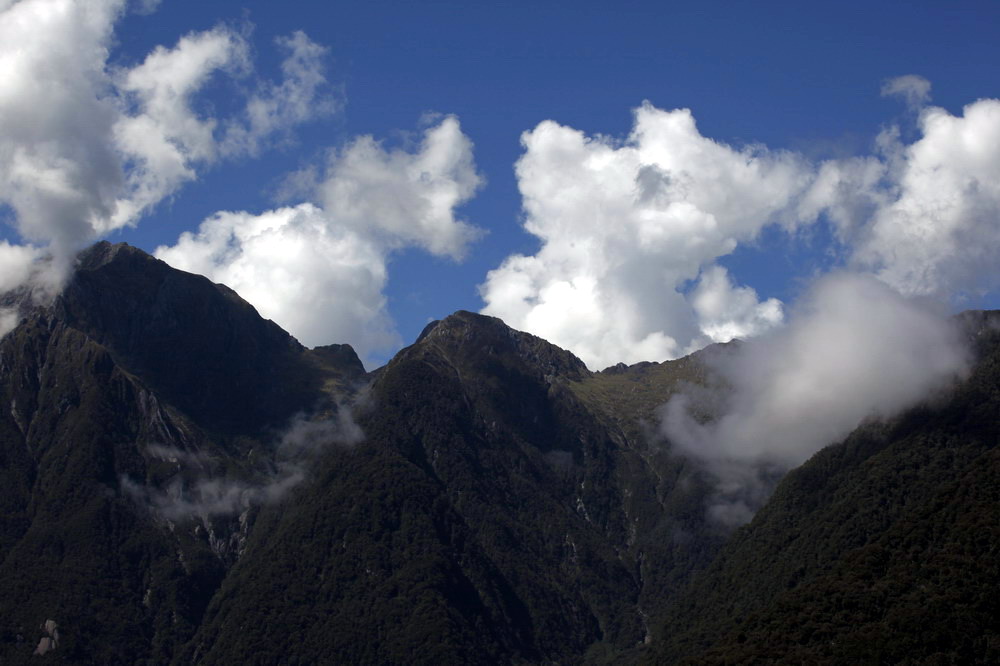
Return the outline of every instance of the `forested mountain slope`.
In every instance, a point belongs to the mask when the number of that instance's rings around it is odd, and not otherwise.
[[[21,307],[22,323],[0,342],[2,472],[7,486],[0,539],[0,656],[7,662],[26,658],[49,633],[40,626],[49,618],[59,625],[59,643],[46,659],[111,663],[157,662],[262,663],[300,659],[396,663],[567,661],[631,654],[647,640],[649,621],[689,567],[705,565],[722,540],[716,534],[698,537],[703,520],[696,483],[679,495],[676,480],[694,473],[647,442],[641,430],[691,363],[651,365],[593,374],[573,355],[488,317],[461,312],[434,325],[385,367],[369,376],[346,345],[306,350],[225,287],[173,269],[129,246],[101,243],[84,253],[72,281],[54,303],[36,307],[23,295],[8,295],[4,303]],[[639,389],[633,397],[606,388],[624,382]]]
[[[0,341],[0,570],[0,663],[28,661],[42,637],[53,637],[40,624],[52,619],[59,627],[59,645],[45,659],[76,663],[136,663],[146,659],[163,664],[191,637],[210,598],[234,560],[253,518],[209,510],[201,515],[183,510],[186,502],[199,500],[197,483],[212,478],[254,478],[260,471],[247,454],[273,436],[269,429],[283,426],[293,413],[323,405],[322,387],[364,371],[356,360],[332,368],[329,353],[307,351],[227,289],[196,276],[181,273],[129,246],[101,243],[81,255],[80,267],[63,294],[53,303],[37,308],[25,294],[7,294],[6,305],[21,308],[22,323]]]
[[[227,288],[169,267],[132,247],[100,243],[81,255],[77,271],[60,297],[38,305],[24,292],[0,296],[0,306],[19,308],[20,323],[0,344],[0,663],[624,663],[893,662],[988,663],[997,653],[998,441],[1000,345],[995,314],[967,313],[962,320],[978,355],[971,376],[936,400],[887,422],[870,422],[788,474],[752,523],[732,533],[706,518],[713,481],[698,464],[674,453],[659,429],[660,408],[677,389],[707,382],[706,351],[675,361],[589,371],[574,355],[492,318],[461,311],[433,325],[384,367],[368,374],[347,344],[307,350]]]
[[[961,315],[977,357],[971,376],[948,395],[886,423],[866,424],[841,443],[826,448],[784,478],[771,499],[750,524],[737,532],[706,573],[696,577],[663,623],[654,661],[671,664],[685,656],[693,663],[996,663],[1000,657],[1000,464],[1000,317],[995,313],[971,312]]]

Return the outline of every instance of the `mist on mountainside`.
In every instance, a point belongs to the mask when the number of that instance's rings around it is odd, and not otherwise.
[[[711,389],[700,386],[673,396],[663,409],[661,430],[680,453],[700,462],[717,481],[717,491],[708,512],[724,524],[743,524],[763,502],[781,473],[798,465],[824,446],[840,440],[867,419],[886,419],[937,394],[966,374],[971,356],[955,319],[930,303],[906,298],[875,278],[843,273],[821,277],[793,311],[787,325],[775,331],[705,355],[712,374]]]
[[[146,453],[154,459],[176,465],[176,474],[162,487],[136,482],[126,476],[121,477],[120,482],[125,492],[141,505],[169,520],[176,521],[194,517],[205,519],[214,516],[234,516],[252,507],[279,501],[290,491],[308,478],[310,465],[323,450],[333,447],[350,447],[364,441],[364,434],[352,416],[352,405],[342,404],[337,407],[336,414],[325,418],[308,418],[302,413],[295,415],[284,431],[273,438],[273,451],[264,450],[258,456],[264,459],[259,469],[248,470],[241,478],[234,478],[217,459],[203,453],[186,451],[175,447],[152,444],[146,448]]]

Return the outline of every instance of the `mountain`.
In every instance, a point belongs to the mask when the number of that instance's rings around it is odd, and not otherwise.
[[[840,443],[826,448],[784,478],[765,507],[729,541],[707,571],[695,577],[664,620],[652,662],[712,664],[771,663],[1000,663],[1000,566],[995,556],[1000,546],[1000,355],[1000,313],[967,312],[961,318],[978,360],[971,375],[941,402],[916,408],[890,421],[864,425]]]
[[[946,398],[884,423],[869,423],[787,475],[752,523],[732,533],[706,519],[706,503],[714,485],[696,464],[674,454],[658,429],[658,408],[680,387],[706,382],[705,352],[672,362],[620,365],[594,373],[570,353],[493,318],[462,311],[433,324],[385,366],[369,374],[347,344],[306,349],[226,287],[173,269],[129,245],[100,243],[81,254],[76,272],[60,297],[38,305],[26,293],[0,296],[0,306],[19,308],[20,322],[0,343],[0,663],[580,663],[740,663],[763,660],[984,662],[995,647],[996,453],[1000,342],[995,314],[968,313],[963,321],[980,358],[971,377]],[[920,629],[933,617],[935,633]]]
[[[235,516],[215,515],[179,524],[138,502],[134,489],[183,481],[178,459],[197,460],[205,475],[254,476],[249,452],[267,442],[269,427],[281,427],[293,413],[321,404],[325,382],[364,374],[359,360],[306,350],[226,288],[175,270],[131,247],[101,243],[83,254],[75,276],[59,298],[44,307],[32,307],[21,297],[22,323],[0,341],[0,528],[0,663],[18,663],[31,655],[44,633],[40,624],[50,619],[59,625],[59,647],[49,656],[66,662],[125,663],[170,661],[176,648],[189,639],[249,524]]]
[[[642,643],[661,599],[651,582],[671,579],[657,563],[674,550],[656,535],[697,531],[701,513],[664,514],[683,466],[643,442],[638,423],[669,395],[670,364],[592,373],[571,354],[492,318],[461,312],[428,327],[417,342],[370,376],[347,345],[307,350],[224,286],[173,269],[131,247],[101,243],[81,255],[75,276],[56,301],[40,307],[20,298],[22,321],[0,344],[2,456],[5,493],[0,556],[1,659],[14,662],[50,636],[41,626],[47,619],[59,624],[59,644],[47,658],[102,662],[273,662],[292,658],[376,662],[553,661],[629,651]],[[626,418],[601,405],[627,383],[643,398]],[[706,561],[720,540],[714,536],[677,557],[680,567]],[[363,436],[343,436],[352,427]]]
[[[279,662],[294,656],[306,661],[329,659],[346,663],[552,663],[626,652],[642,644],[647,634],[646,544],[663,521],[654,468],[620,431],[611,429],[576,393],[600,380],[575,357],[531,335],[514,331],[496,319],[461,311],[433,325],[378,373],[366,397],[368,408],[357,420],[367,439],[362,446],[329,454],[317,466],[315,482],[301,486],[283,505],[262,510],[245,555],[230,571],[191,646],[190,657],[202,663]]]

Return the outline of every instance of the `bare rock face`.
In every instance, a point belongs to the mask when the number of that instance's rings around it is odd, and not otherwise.
[[[48,619],[40,627],[46,634],[40,640],[33,654],[37,656],[42,656],[58,648],[59,644],[59,634],[58,625],[54,620]]]

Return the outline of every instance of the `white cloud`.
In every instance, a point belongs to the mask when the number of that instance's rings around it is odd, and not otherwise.
[[[40,252],[32,246],[11,244],[5,240],[0,240],[0,294],[12,290],[25,283],[31,275],[36,261],[40,256]]]
[[[13,210],[12,222],[21,238],[43,248],[56,257],[47,266],[54,279],[69,269],[73,253],[95,238],[136,221],[152,207],[220,158],[223,127],[239,127],[238,118],[246,119],[242,141],[225,143],[225,156],[256,152],[269,136],[332,108],[322,71],[323,50],[299,32],[279,43],[290,53],[283,68],[286,79],[277,84],[261,84],[234,119],[195,112],[195,98],[218,71],[245,78],[252,70],[244,37],[224,27],[186,35],[173,48],[157,47],[137,67],[116,70],[109,65],[114,28],[124,9],[124,0],[24,0],[0,7],[0,203]]]
[[[199,451],[155,444],[147,446],[147,454],[154,459],[175,464],[177,474],[162,487],[136,483],[126,476],[119,478],[123,490],[135,500],[170,520],[180,520],[239,514],[253,506],[277,502],[309,476],[309,467],[316,453],[335,447],[347,448],[364,441],[364,433],[353,417],[352,410],[355,405],[339,404],[336,417],[313,421],[302,414],[294,415],[282,436],[275,441],[269,473],[257,474],[256,478],[241,481],[228,476],[213,476],[213,459]]]
[[[16,327],[19,320],[19,316],[16,308],[0,307],[0,339]]]
[[[385,297],[381,294],[387,279],[384,253],[377,245],[330,219],[322,209],[307,203],[256,215],[244,212],[221,212],[204,221],[196,234],[188,232],[182,234],[174,246],[157,248],[155,255],[176,268],[205,275],[234,289],[265,317],[274,320],[308,346],[351,340],[361,355],[394,345],[398,341],[385,310]]]
[[[111,87],[104,71],[113,24],[122,10],[122,1],[96,0],[85,4],[68,0],[24,0],[7,8],[0,16],[0,201],[12,207],[20,235],[30,241],[74,248],[90,239],[94,228],[114,214],[115,194],[122,186],[121,159],[108,139],[118,112]]]
[[[183,36],[173,47],[157,47],[133,68],[109,67],[114,28],[124,9],[123,0],[23,0],[0,13],[0,201],[13,211],[12,221],[22,238],[35,244],[1,246],[0,289],[47,277],[49,287],[69,270],[74,252],[94,239],[122,226],[135,224],[150,209],[223,159],[256,155],[276,141],[288,140],[290,127],[337,109],[339,103],[323,73],[328,51],[299,31],[276,41],[284,56],[281,81],[258,81],[252,76],[251,47],[243,35],[223,26]],[[445,117],[424,132],[421,144],[410,150],[385,148],[371,137],[359,137],[332,156],[308,197],[317,204],[302,204],[255,215],[244,212],[221,212],[205,221],[197,233],[184,233],[173,248],[160,248],[158,254],[178,266],[228,284],[309,345],[350,339],[363,354],[399,342],[385,308],[386,263],[390,251],[416,246],[438,255],[459,259],[481,231],[454,215],[456,207],[471,197],[482,183],[473,163],[471,144],[454,118]],[[207,87],[234,78],[248,92],[242,106],[237,96],[234,112],[224,116],[199,103]],[[37,263],[47,253],[55,260]],[[148,1],[138,9],[156,9]]]
[[[942,108],[928,107],[920,115],[921,138],[910,145],[902,145],[891,132],[884,139],[889,184],[877,196],[881,201],[869,223],[856,230],[851,240],[854,248],[853,261],[857,267],[874,272],[883,280],[905,294],[930,295],[947,298],[963,292],[981,293],[996,287],[998,275],[996,259],[1000,251],[1000,100],[980,100],[965,107],[963,116],[954,116]]]
[[[361,137],[332,157],[314,192],[323,205],[306,203],[258,214],[220,212],[202,223],[197,233],[184,232],[174,246],[157,248],[155,255],[180,269],[199,273],[233,288],[258,309],[309,346],[350,341],[362,358],[399,343],[382,293],[386,283],[388,254],[395,249],[415,244],[437,254],[460,257],[478,231],[454,215],[454,208],[472,196],[479,182],[472,156],[472,146],[453,116],[426,130],[423,142],[413,151],[387,150],[370,137]]]
[[[664,408],[663,431],[677,451],[702,462],[718,481],[716,496],[712,500],[708,513],[723,522],[746,522],[767,497],[779,472],[797,465],[828,444],[842,439],[866,419],[891,417],[944,388],[965,372],[969,360],[966,347],[954,321],[922,302],[908,299],[874,277],[840,273],[822,277],[803,301],[794,310],[788,325],[707,358],[720,388],[715,395],[696,390],[674,396]],[[707,396],[721,401],[711,408],[715,417],[707,422],[691,413],[692,408],[704,414]]]
[[[746,328],[750,311],[762,313],[756,324],[776,319],[777,302],[758,306],[752,290],[738,290],[722,301],[737,308],[731,314],[715,309],[706,322],[713,334],[700,329],[698,315],[682,293],[684,285],[740,243],[753,239],[768,222],[795,223],[787,212],[813,180],[812,168],[796,155],[753,147],[737,149],[701,136],[688,110],[663,111],[646,104],[635,111],[635,128],[623,144],[603,137],[588,137],[578,131],[547,120],[522,136],[525,151],[516,168],[526,216],[525,229],[540,239],[543,247],[533,256],[513,255],[489,274],[480,289],[486,305],[483,311],[572,350],[594,369],[622,361],[661,360],[677,356],[708,337]],[[708,295],[704,292],[702,310],[708,312]]]
[[[961,300],[964,295],[981,294],[997,287],[996,257],[1000,247],[1000,100],[981,100],[967,106],[959,117],[940,108],[922,106],[919,117],[920,138],[903,144],[895,127],[880,133],[874,154],[812,164],[799,155],[756,147],[736,149],[700,135],[688,110],[663,111],[646,104],[637,110],[633,132],[624,142],[592,136],[547,120],[523,135],[524,153],[516,165],[527,230],[539,238],[542,247],[533,255],[511,255],[480,286],[485,311],[571,350],[596,369],[620,361],[661,360],[691,351],[709,342],[754,335],[780,322],[780,301],[758,302],[754,290],[732,285],[715,260],[754,239],[764,226],[778,224],[789,230],[828,219],[841,246],[826,249],[855,271],[873,274],[902,293]],[[927,102],[930,83],[913,75],[887,81],[884,94],[901,94],[917,107]],[[699,284],[685,296],[687,285],[701,275]]]
[[[795,204],[796,217],[803,225],[825,215],[842,245],[843,264],[857,273],[823,277],[795,312],[789,324],[714,358],[721,383],[734,391],[706,424],[688,414],[688,407],[711,397],[694,390],[671,401],[665,414],[664,428],[677,450],[702,461],[718,481],[708,514],[725,523],[745,522],[767,496],[780,472],[803,461],[817,450],[842,438],[867,418],[888,417],[923,400],[963,371],[968,358],[951,322],[926,303],[944,303],[996,288],[998,273],[995,261],[1000,245],[1000,100],[981,100],[967,106],[960,117],[936,107],[922,107],[918,119],[919,138],[904,144],[896,127],[889,127],[876,138],[876,154],[821,163],[807,192]],[[692,294],[692,303],[702,316],[702,328],[707,330],[708,312],[739,313],[740,306],[717,295],[728,293],[718,275],[708,270]],[[886,92],[905,95],[914,108],[926,104],[929,84],[915,76],[887,84]],[[743,311],[753,312],[754,295]]]
[[[437,124],[426,129],[421,143],[413,152],[400,149],[388,150],[370,136],[359,137],[342,150],[333,154],[327,167],[326,176],[319,185],[317,194],[324,207],[337,222],[366,235],[375,235],[385,247],[419,246],[434,254],[461,259],[470,243],[481,236],[482,231],[455,216],[455,208],[473,196],[483,181],[475,168],[471,141],[462,132],[457,118],[448,115]]]
[[[904,98],[909,107],[917,109],[927,104],[930,100],[931,83],[925,77],[910,74],[889,79],[883,83],[881,90],[882,96],[898,96]]]
[[[759,303],[756,291],[748,287],[734,287],[725,268],[718,266],[713,266],[703,271],[697,286],[691,295],[690,301],[697,315],[700,328],[712,342],[726,342],[753,337],[781,324],[783,320],[783,310],[781,302],[774,298]]]
[[[845,436],[867,417],[891,415],[915,403],[959,374],[966,365],[965,349],[952,321],[936,310],[906,298],[874,278],[849,274],[832,274],[821,279],[794,312],[788,326],[742,344],[739,352],[718,357],[716,369],[734,392],[725,415],[709,426],[683,419],[682,401],[672,402],[666,431],[682,449],[700,457],[732,459],[766,459],[788,466],[798,464],[825,445]]]
[[[184,182],[196,178],[196,165],[214,162],[218,152],[215,135],[218,122],[214,117],[200,117],[192,108],[192,96],[203,87],[215,71],[229,67],[247,67],[247,46],[242,37],[226,28],[219,27],[211,30],[184,36],[173,49],[158,47],[139,65],[123,74],[117,87],[125,99],[133,103],[136,112],[123,114],[114,126],[114,144],[131,163],[127,179],[128,185],[113,217],[105,221],[105,228],[96,229],[100,233],[132,223],[138,215],[173,192]]]

